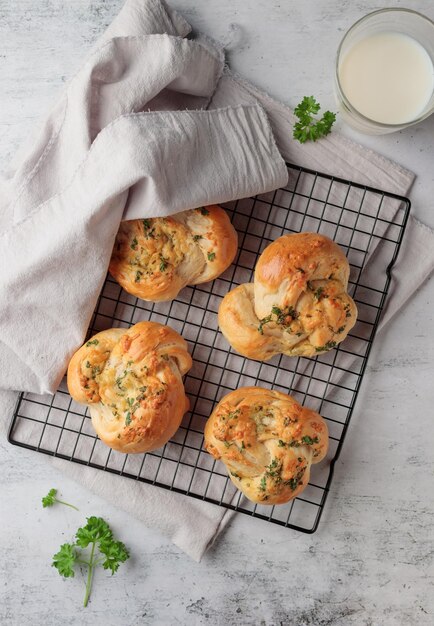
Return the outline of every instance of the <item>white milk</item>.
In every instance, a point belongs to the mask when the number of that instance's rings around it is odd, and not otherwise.
[[[385,32],[366,37],[359,41],[344,55],[339,67],[339,78],[343,92],[348,100],[358,112],[375,121],[387,124],[399,124],[409,122],[415,119],[423,112],[433,93],[434,87],[434,71],[433,64],[425,48],[410,36],[393,32]]]

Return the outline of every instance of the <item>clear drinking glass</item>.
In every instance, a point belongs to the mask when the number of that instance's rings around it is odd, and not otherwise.
[[[358,131],[368,134],[384,134],[397,131],[419,122],[434,112],[434,91],[423,110],[413,119],[400,124],[379,122],[360,113],[345,95],[339,76],[340,67],[347,53],[360,41],[370,36],[385,33],[397,33],[409,36],[417,42],[426,50],[434,67],[434,22],[421,14],[409,9],[389,8],[391,9],[382,9],[369,14],[357,21],[347,32],[341,42],[337,52],[335,72],[335,93],[342,119]]]

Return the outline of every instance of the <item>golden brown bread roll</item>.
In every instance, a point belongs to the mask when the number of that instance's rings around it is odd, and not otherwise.
[[[255,387],[246,387],[235,390],[224,397],[217,405],[207,422],[205,429],[205,447],[214,458],[222,460],[226,466],[232,481],[251,501],[266,504],[282,504],[294,498],[306,487],[309,480],[311,464],[320,462],[328,451],[328,430],[324,419],[318,414],[302,406],[290,396],[272,390]]]
[[[127,329],[109,329],[96,334],[73,355],[68,368],[67,382],[70,393],[74,400],[89,406],[93,426],[101,440],[114,449],[126,453],[135,453],[151,451],[165,444],[177,430],[184,414],[190,406],[185,394],[182,377],[191,367],[192,361],[183,338],[173,329],[158,323],[143,321]]]
[[[219,206],[214,205],[181,212],[170,217],[126,221],[121,223],[116,239],[108,271],[126,291],[144,300],[157,301],[173,300],[183,287],[211,281],[225,271],[231,264],[237,251],[238,240],[237,235],[225,211]]]
[[[331,239],[316,233],[285,234],[265,248],[255,268],[254,283],[242,284],[226,294],[220,306],[218,317],[220,327],[224,335],[233,348],[246,357],[259,360],[267,360],[280,353],[290,356],[310,356],[330,350],[343,340],[356,322],[357,312],[355,303],[347,293],[349,274],[349,264],[342,250]]]

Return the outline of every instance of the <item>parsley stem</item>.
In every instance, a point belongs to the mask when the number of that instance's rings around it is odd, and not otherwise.
[[[63,504],[72,508],[76,510],[77,511],[79,511],[79,509],[73,505],[66,502],[60,500],[56,498],[56,501],[59,503]]]
[[[89,566],[87,579],[85,596],[83,606],[87,608],[88,601],[90,594],[93,572],[94,568],[94,564],[93,560],[96,543],[97,542],[93,542],[89,561]]]

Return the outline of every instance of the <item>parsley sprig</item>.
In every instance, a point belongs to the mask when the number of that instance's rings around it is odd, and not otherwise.
[[[309,140],[315,141],[327,135],[331,132],[331,128],[336,119],[336,114],[327,110],[320,119],[314,117],[320,110],[320,105],[313,96],[305,96],[294,110],[294,112],[299,121],[294,124],[293,131],[293,137],[302,144]]]
[[[51,488],[47,495],[42,498],[42,504],[44,508],[48,507],[53,506],[56,502],[70,507],[76,510],[76,511],[80,510],[78,508],[71,504],[58,499],[56,496],[57,494],[57,490],[53,488]]]
[[[76,542],[62,544],[59,550],[53,557],[53,565],[63,577],[67,578],[75,575],[74,567],[78,564],[84,565],[88,568],[88,572],[84,600],[84,608],[88,604],[92,583],[93,575],[95,567],[101,564],[104,569],[111,570],[112,575],[118,570],[120,563],[125,562],[129,557],[129,552],[123,543],[115,539],[109,526],[102,518],[94,516],[87,518],[87,524],[76,531]],[[90,555],[83,551],[90,546]],[[99,554],[95,553],[98,546]]]

